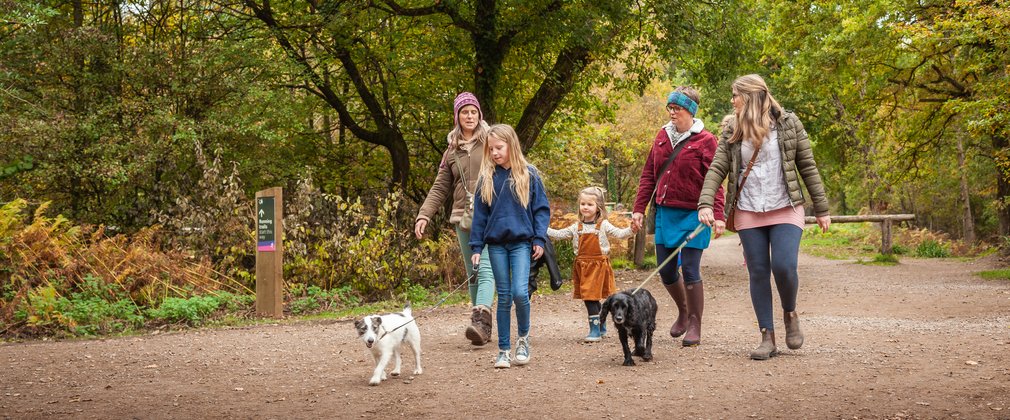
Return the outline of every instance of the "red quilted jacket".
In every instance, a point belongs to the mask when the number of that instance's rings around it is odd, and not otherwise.
[[[656,188],[655,202],[664,206],[692,210],[696,209],[705,176],[712,161],[718,144],[717,138],[705,129],[683,140],[687,142],[678,155],[661,177],[658,173],[673,150],[669,137],[664,129],[660,129],[656,136],[640,178],[638,191],[633,212],[644,214],[654,188]],[[717,191],[714,209],[716,220],[724,220],[724,196],[723,189],[721,186]]]

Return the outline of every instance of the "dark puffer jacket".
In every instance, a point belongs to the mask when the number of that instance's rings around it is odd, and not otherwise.
[[[782,159],[782,167],[790,200],[793,206],[804,204],[805,199],[800,182],[801,178],[810,195],[816,217],[829,215],[829,205],[806,131],[797,117],[791,112],[785,111],[777,119],[779,146]],[[743,159],[741,155],[741,142],[729,143],[736,121],[734,116],[728,119],[720,136],[718,147],[705,179],[698,204],[698,208],[713,208],[715,200],[715,196],[724,179],[729,178],[727,190],[725,211],[727,215],[737,193],[737,183]]]

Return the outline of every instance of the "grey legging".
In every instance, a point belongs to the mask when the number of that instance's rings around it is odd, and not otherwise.
[[[798,286],[797,261],[799,244],[803,230],[792,224],[781,224],[740,230],[738,233],[743,247],[744,255],[750,278],[750,291],[752,303],[759,323],[759,327],[770,331],[774,330],[772,299],[772,290],[769,278],[773,272],[783,311],[788,312],[795,311]]]

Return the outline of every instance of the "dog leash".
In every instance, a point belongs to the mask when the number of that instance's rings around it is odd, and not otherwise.
[[[445,302],[450,296],[458,291],[463,285],[467,285],[472,281],[476,282],[476,278],[478,270],[478,266],[473,266],[472,272],[471,276],[467,277],[464,282],[448,293],[432,307],[420,313],[419,316],[426,315],[439,308],[441,304]],[[380,340],[389,334],[407,325],[416,321],[417,317],[412,317],[412,319],[390,330],[383,332],[384,333],[377,338]]]
[[[683,241],[647,278],[631,293],[632,295],[636,293],[648,282],[668,263],[672,260],[674,256],[678,255],[683,248],[703,230],[707,226],[703,224],[699,224]]]

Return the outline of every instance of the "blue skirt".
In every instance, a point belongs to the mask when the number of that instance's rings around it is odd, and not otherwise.
[[[701,223],[698,219],[698,211],[661,206],[657,206],[655,237],[654,238],[656,244],[661,245],[669,249],[673,249],[681,245],[682,241]],[[706,227],[694,238],[685,247],[699,249],[708,249],[711,240],[712,232],[711,227]]]

